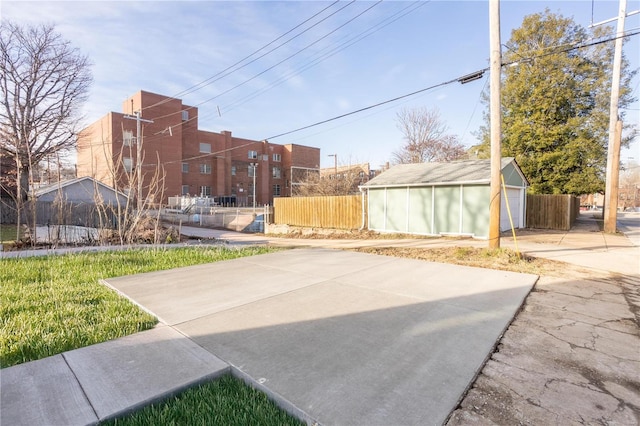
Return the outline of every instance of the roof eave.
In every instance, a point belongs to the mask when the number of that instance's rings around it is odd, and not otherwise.
[[[377,188],[402,187],[434,186],[453,186],[468,185],[489,184],[490,180],[483,179],[481,180],[457,181],[451,182],[432,182],[410,183],[385,184],[375,185],[364,185],[360,187],[366,189]]]

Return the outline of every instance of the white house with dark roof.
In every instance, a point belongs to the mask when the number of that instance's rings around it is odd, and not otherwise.
[[[488,238],[489,233],[490,169],[490,160],[471,160],[443,163],[427,163],[405,164],[394,166],[360,187],[367,192],[368,214],[368,229],[380,232],[393,232],[426,235],[460,235],[478,238]],[[501,231],[510,229],[512,221],[514,228],[525,228],[526,192],[528,182],[513,157],[502,158],[501,167],[504,184],[501,193],[501,216],[500,227]]]

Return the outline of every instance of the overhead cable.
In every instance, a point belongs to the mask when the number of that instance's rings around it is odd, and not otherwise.
[[[489,67],[461,76],[451,80],[447,81],[397,97],[390,99],[362,108],[324,120],[286,132],[271,136],[266,138],[268,140],[273,139],[301,131],[310,128],[315,127],[333,121],[390,103],[394,102],[401,99],[413,96],[420,93],[457,82],[464,84],[471,80],[469,78],[480,78],[484,72],[489,71]],[[612,41],[618,38],[622,38],[640,34],[640,30],[635,30],[632,32],[627,32],[621,36],[611,37],[591,42],[578,44],[574,46],[556,51],[526,58],[526,60],[533,60],[548,56],[555,54],[564,53],[574,50],[588,47]],[[519,60],[506,63],[502,63],[501,66],[507,66],[523,62],[523,60]]]
[[[181,97],[199,90],[228,75],[243,68],[269,54],[290,42],[308,31],[335,14],[354,3],[354,0],[329,15],[308,28],[268,51],[239,67],[235,69],[232,69],[247,60],[305,24],[321,14],[339,2],[341,0],[337,0],[302,22],[273,40],[233,64],[200,82],[195,84],[184,90],[157,103],[144,108],[145,109],[160,105],[176,98]]]

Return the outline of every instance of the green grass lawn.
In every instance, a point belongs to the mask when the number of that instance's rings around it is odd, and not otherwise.
[[[207,248],[182,248],[163,250],[133,250],[12,259],[0,259],[0,367],[6,367],[42,358],[152,328],[157,323],[157,319],[97,281],[100,279],[218,261],[265,253],[273,250],[258,247],[235,249],[211,247]]]
[[[304,423],[282,411],[262,393],[246,385],[239,379],[226,375],[217,380],[190,389],[166,401],[148,406],[125,417],[102,423],[100,425],[119,426],[182,425],[223,425],[227,426],[264,425],[304,425]]]

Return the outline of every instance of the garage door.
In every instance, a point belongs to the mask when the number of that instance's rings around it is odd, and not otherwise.
[[[501,205],[500,228],[501,231],[511,230],[511,226],[509,218],[509,213],[506,207],[507,198],[508,200],[514,227],[517,228],[522,228],[522,207],[520,197],[521,189],[507,188],[506,198],[504,192],[501,195]]]

